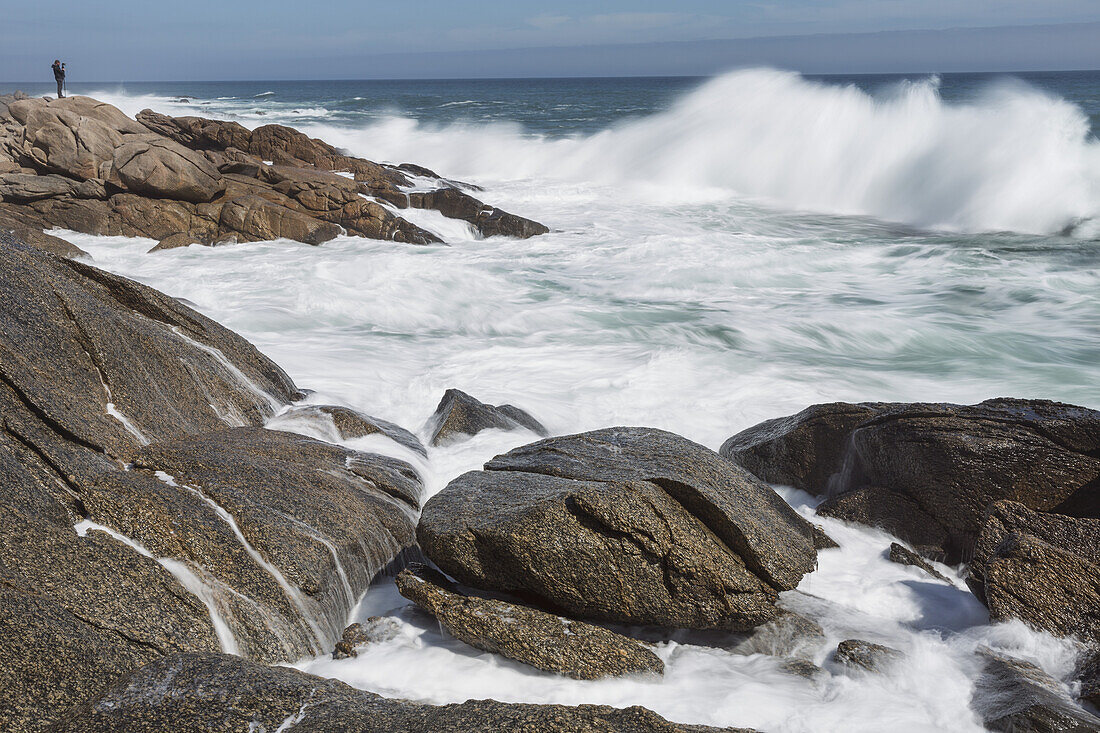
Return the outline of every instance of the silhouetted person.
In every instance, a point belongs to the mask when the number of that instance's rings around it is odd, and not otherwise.
[[[66,73],[65,70],[65,65],[58,60],[54,60],[52,68],[57,85],[58,98],[64,98],[64,85]]]

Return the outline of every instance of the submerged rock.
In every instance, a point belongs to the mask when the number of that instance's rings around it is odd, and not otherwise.
[[[363,623],[354,623],[345,628],[332,653],[333,658],[337,660],[357,657],[360,648],[368,644],[386,641],[396,637],[399,632],[399,625],[395,620],[387,617],[372,616]]]
[[[975,685],[971,706],[981,716],[986,727],[990,730],[1011,733],[1041,733],[1070,731],[1084,733],[1100,732],[1100,719],[1077,706],[1064,692],[1059,683],[1033,664],[999,655],[988,650],[980,652],[983,661],[983,670]]]
[[[721,453],[771,483],[785,484],[829,498],[818,511],[840,519],[881,526],[924,552],[954,562],[969,559],[988,506],[998,500],[1014,500],[1034,509],[1081,517],[1100,517],[1100,494],[1091,489],[1100,476],[1100,412],[1048,401],[1000,398],[969,406],[945,404],[819,404],[791,417],[768,421],[729,438]]]
[[[1075,677],[1080,685],[1080,697],[1095,707],[1100,707],[1100,649],[1093,649],[1084,655],[1075,672]]]
[[[359,733],[422,733],[427,730],[454,733],[602,733],[625,730],[634,733],[708,733],[719,729],[671,723],[643,707],[619,708],[589,705],[570,707],[555,705],[507,704],[490,700],[472,701],[456,705],[435,706],[386,698],[288,668],[263,666],[235,657],[217,654],[180,654],[160,659],[127,676],[86,704],[68,713],[55,729],[60,733],[159,733],[166,730],[242,731],[252,729],[273,731],[284,725],[298,733],[326,733],[332,731],[355,731]],[[729,733],[753,733],[748,730],[721,729]]]
[[[817,651],[824,643],[826,638],[822,627],[811,619],[792,612],[784,612],[776,618],[754,629],[748,637],[728,648],[736,653],[745,655],[762,654],[812,661]]]
[[[509,593],[559,613],[611,622],[684,628],[750,629],[777,617],[777,591],[793,588],[816,563],[812,527],[766,485],[702,447],[673,434],[647,428],[613,428],[540,441],[491,460],[485,470],[461,476],[426,503],[417,532],[421,547],[438,566],[467,585]]]
[[[912,551],[898,543],[894,542],[890,546],[888,553],[888,559],[892,562],[903,565],[915,567],[923,571],[932,577],[939,580],[947,581],[947,578],[940,573],[928,562]]]
[[[511,405],[494,406],[486,404],[457,389],[448,389],[429,421],[430,445],[438,446],[453,442],[461,436],[471,436],[487,429],[512,430],[523,428],[542,436],[548,435],[548,431],[536,420],[527,413]]]
[[[640,643],[598,626],[561,617],[523,605],[463,594],[441,574],[423,565],[407,567],[396,579],[400,593],[434,616],[452,635],[478,649],[510,658],[543,670],[579,679],[590,679],[631,674],[662,674],[665,666],[659,658]]]
[[[872,672],[881,672],[904,655],[892,648],[857,639],[852,639],[840,642],[833,656],[833,661],[852,668],[857,668]]]

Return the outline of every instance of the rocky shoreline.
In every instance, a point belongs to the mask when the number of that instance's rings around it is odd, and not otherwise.
[[[266,125],[251,131],[237,123],[192,117],[173,118],[147,109],[132,119],[113,106],[81,95],[62,99],[29,98],[18,92],[0,97],[0,226],[61,254],[74,254],[70,245],[41,231],[55,227],[88,234],[138,236],[159,240],[155,251],[192,244],[212,245],[281,239],[319,245],[342,234],[421,245],[441,242],[437,236],[402,217],[401,210],[423,209],[466,222],[481,236],[531,237],[549,232],[546,226],[485,204],[472,195],[476,187],[448,180],[416,164],[386,165],[351,156],[284,125]]]
[[[715,729],[670,722],[643,708],[571,707],[478,701],[438,706],[395,700],[275,665],[330,651],[353,657],[385,629],[345,628],[350,611],[372,582],[389,583],[466,645],[575,680],[627,675],[658,681],[666,668],[651,643],[692,633],[732,653],[774,656],[786,673],[806,678],[891,673],[907,664],[905,652],[860,637],[830,644],[796,587],[837,543],[791,508],[771,487],[781,483],[823,498],[818,514],[885,530],[899,539],[888,556],[935,582],[947,582],[929,560],[967,567],[967,583],[995,621],[1017,620],[1080,645],[1074,680],[1055,680],[1029,663],[988,651],[976,653],[972,709],[992,731],[1100,730],[1100,578],[1100,411],[1040,400],[996,399],[977,404],[820,404],[735,434],[716,452],[671,433],[644,427],[611,427],[578,435],[552,436],[536,418],[511,405],[491,406],[457,390],[448,390],[422,434],[431,446],[457,442],[484,429],[525,430],[543,438],[494,458],[422,502],[422,479],[411,464],[284,431],[296,416],[329,421],[336,440],[376,434],[421,456],[431,456],[417,433],[342,406],[299,404],[305,392],[246,340],[156,290],[95,268],[44,228],[153,237],[160,247],[286,237],[314,244],[343,232],[415,244],[430,241],[389,207],[429,208],[468,222],[484,235],[530,236],[546,228],[481,204],[460,186],[413,166],[389,167],[350,157],[292,130],[141,113],[136,121],[88,98],[48,101],[1,97],[0,107],[0,231],[0,333],[0,682],[0,729],[16,731],[304,730],[699,731]]]

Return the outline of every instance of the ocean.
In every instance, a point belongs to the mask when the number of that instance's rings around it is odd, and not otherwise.
[[[100,265],[179,297],[249,339],[313,393],[310,402],[346,404],[417,431],[447,388],[460,388],[487,402],[518,404],[559,435],[618,424],[669,429],[713,448],[744,427],[827,401],[978,401],[997,396],[1045,398],[1100,408],[1100,72],[997,75],[810,77],[768,69],[744,69],[709,79],[639,79],[71,84],[71,91],[109,101],[132,115],[147,106],[167,114],[234,119],[249,127],[282,122],[374,161],[417,163],[484,188],[483,200],[549,225],[551,234],[529,240],[478,239],[464,223],[417,211],[415,223],[438,232],[447,244],[421,247],[344,237],[319,247],[277,242],[147,253],[152,241],[65,233]],[[507,701],[644,705],[675,721],[782,731],[981,731],[969,704],[978,645],[1007,650],[1067,680],[1074,660],[1068,644],[1012,624],[992,626],[955,569],[938,566],[952,582],[933,583],[883,557],[891,539],[881,532],[817,518],[840,543],[799,586],[833,642],[867,633],[909,655],[904,673],[807,680],[782,672],[773,660],[671,641],[659,647],[669,671],[660,682],[625,679],[582,682],[555,677],[467,648],[408,610],[388,583],[369,590],[354,615],[395,617],[399,633],[351,660],[305,659],[298,667],[387,695],[442,703],[490,697]],[[533,436],[491,431],[420,458],[369,437],[348,445],[396,454],[418,466],[432,495],[453,478]],[[786,490],[787,501],[812,517],[814,499]],[[325,437],[317,425],[284,426]],[[45,82],[27,93],[52,93]]]

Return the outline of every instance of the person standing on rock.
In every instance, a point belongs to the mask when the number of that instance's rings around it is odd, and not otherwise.
[[[64,98],[64,85],[66,73],[65,69],[65,65],[58,60],[54,60],[52,67],[51,66],[57,85],[58,98]]]

